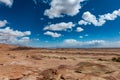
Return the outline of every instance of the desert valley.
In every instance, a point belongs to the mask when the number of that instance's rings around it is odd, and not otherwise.
[[[120,49],[77,49],[53,49],[37,48],[23,47],[8,45],[4,44],[0,44],[0,80],[120,80]]]

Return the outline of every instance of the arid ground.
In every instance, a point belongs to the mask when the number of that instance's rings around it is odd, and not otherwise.
[[[23,47],[14,46],[2,44],[0,44],[0,80],[120,80],[120,58],[119,60],[120,54],[120,49],[77,49],[43,49]]]

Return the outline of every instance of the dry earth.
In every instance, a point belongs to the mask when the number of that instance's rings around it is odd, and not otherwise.
[[[116,57],[114,58],[120,57],[120,49],[39,49],[24,47],[11,46],[11,45],[0,44],[0,80],[120,80],[120,62],[112,61],[112,58]]]

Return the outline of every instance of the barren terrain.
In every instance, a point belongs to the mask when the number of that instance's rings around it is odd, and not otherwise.
[[[77,49],[40,49],[24,47],[20,47],[2,44],[0,44],[0,80],[120,80],[120,59],[119,61],[120,53],[120,49]]]

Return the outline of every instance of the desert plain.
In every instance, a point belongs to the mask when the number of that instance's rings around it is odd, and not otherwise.
[[[38,48],[24,47],[8,45],[4,44],[0,44],[0,80],[120,80],[120,59],[119,61],[120,53],[120,49],[118,48],[100,48],[82,49],[62,48],[56,49]]]

